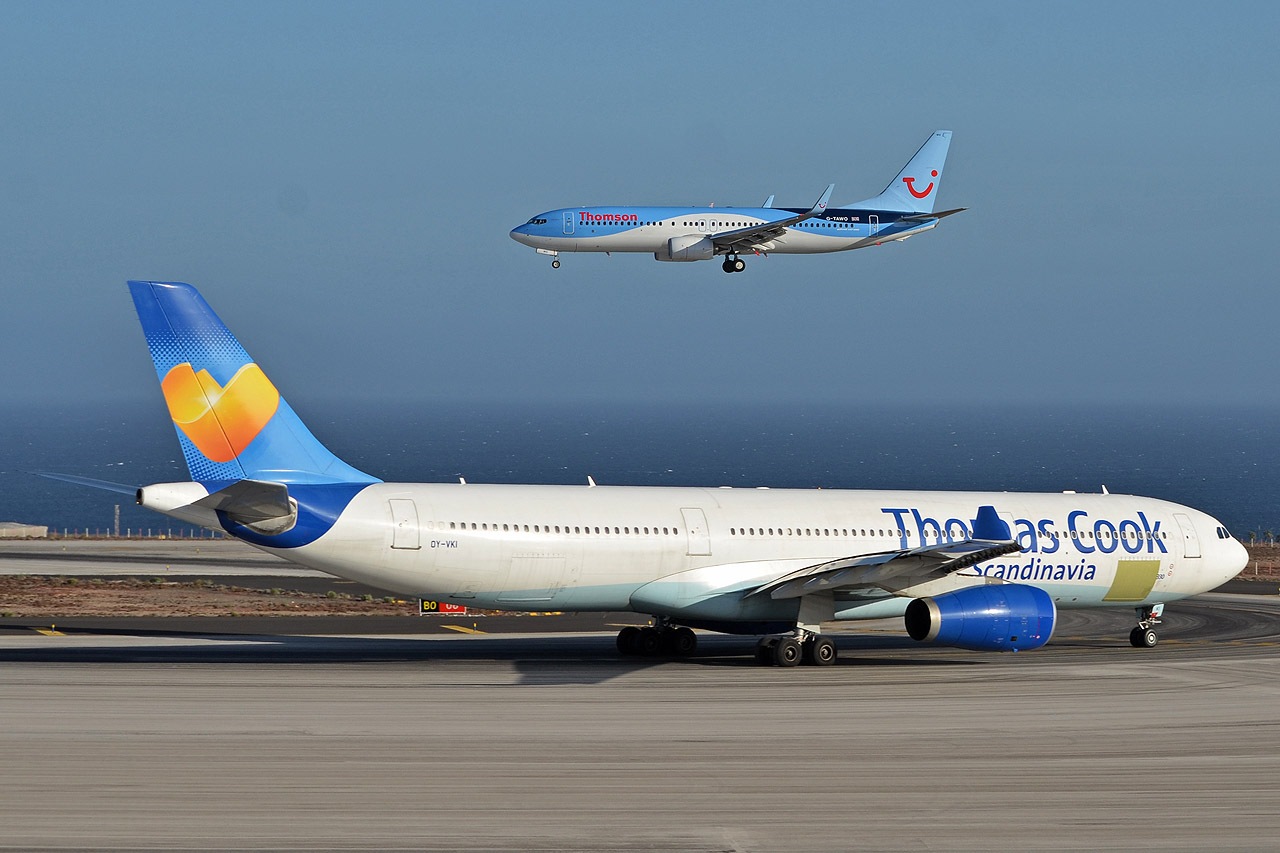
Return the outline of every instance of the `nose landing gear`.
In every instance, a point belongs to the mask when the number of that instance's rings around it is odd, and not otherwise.
[[[560,265],[560,262],[558,258],[558,251],[540,248],[536,248],[536,252],[539,254],[548,255],[552,257],[552,264],[553,269],[559,269]]]
[[[1163,613],[1164,605],[1162,603],[1153,605],[1135,608],[1139,625],[1132,630],[1129,637],[1131,645],[1137,648],[1152,648],[1158,643],[1158,636],[1153,626],[1161,623],[1160,617]]]
[[[735,254],[731,254],[727,256],[722,265],[723,271],[727,273],[742,272],[745,268],[745,261],[740,258]]]

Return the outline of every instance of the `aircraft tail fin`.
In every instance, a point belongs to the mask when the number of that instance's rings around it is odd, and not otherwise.
[[[193,481],[235,481],[248,479],[281,483],[375,483],[379,480],[355,469],[333,455],[311,433],[193,286],[174,282],[132,281],[128,282],[161,385]]]
[[[933,133],[884,191],[880,195],[848,207],[919,213],[929,213],[933,211],[952,134],[950,130],[940,130]]]

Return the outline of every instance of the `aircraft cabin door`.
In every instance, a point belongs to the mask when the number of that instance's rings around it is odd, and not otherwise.
[[[563,233],[567,235],[572,235],[574,232],[574,214],[570,210],[563,213]]]
[[[418,518],[416,506],[412,499],[389,499],[389,505],[392,517],[393,531],[392,548],[413,550],[420,549],[420,535]]]
[[[681,513],[686,530],[688,546],[686,555],[693,556],[708,556],[712,554],[709,532],[704,512],[701,508],[681,508]]]
[[[868,220],[870,228],[870,235],[874,236],[874,235],[878,234],[880,225],[878,215],[872,214],[868,216]]]
[[[1183,539],[1184,554],[1185,558],[1201,558],[1201,553],[1197,533],[1191,520],[1185,513],[1174,513],[1174,517],[1181,531]]]

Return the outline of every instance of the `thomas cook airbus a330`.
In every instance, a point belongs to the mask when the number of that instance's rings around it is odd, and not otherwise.
[[[1245,550],[1216,519],[1195,509],[1159,499],[1113,494],[824,490],[389,483],[351,467],[321,445],[195,289],[183,283],[137,281],[128,283],[192,480],[133,487],[57,475],[68,480],[133,493],[141,506],[227,534],[292,562],[409,596],[497,610],[630,611],[655,617],[656,627],[623,629],[616,641],[622,654],[691,654],[697,642],[693,628],[764,636],[756,648],[759,662],[784,665],[833,663],[837,646],[821,629],[823,622],[898,617],[912,638],[973,650],[1027,650],[1049,642],[1059,608],[1124,607],[1136,612],[1133,646],[1155,645],[1155,625],[1166,603],[1212,589],[1237,574],[1248,561]]]
[[[883,192],[872,198],[840,209],[828,206],[835,185],[830,185],[810,208],[774,208],[772,195],[760,208],[670,207],[566,207],[541,213],[509,232],[513,239],[552,257],[552,267],[560,268],[559,253],[602,252],[652,253],[657,261],[686,262],[724,257],[722,268],[726,273],[745,270],[744,254],[807,254],[839,252],[907,239],[935,227],[941,219],[965,208],[933,212],[952,132],[941,129],[933,134]]]

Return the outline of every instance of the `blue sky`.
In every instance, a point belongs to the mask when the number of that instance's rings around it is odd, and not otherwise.
[[[0,226],[3,279],[0,396],[7,404],[160,398],[124,282],[131,277],[194,283],[291,400],[380,400],[749,401],[766,404],[938,401],[998,405],[1277,402],[1280,233],[1277,168],[1280,11],[1273,4],[968,3],[962,4],[305,3],[8,3],[0,7]],[[506,234],[539,211],[582,203],[755,205],[774,192],[780,205],[807,205],[832,181],[837,205],[875,195],[936,128],[955,131],[938,205],[970,210],[903,244],[828,256],[753,258],[745,274],[726,276],[717,264],[660,264],[643,255],[566,257],[560,271]]]

